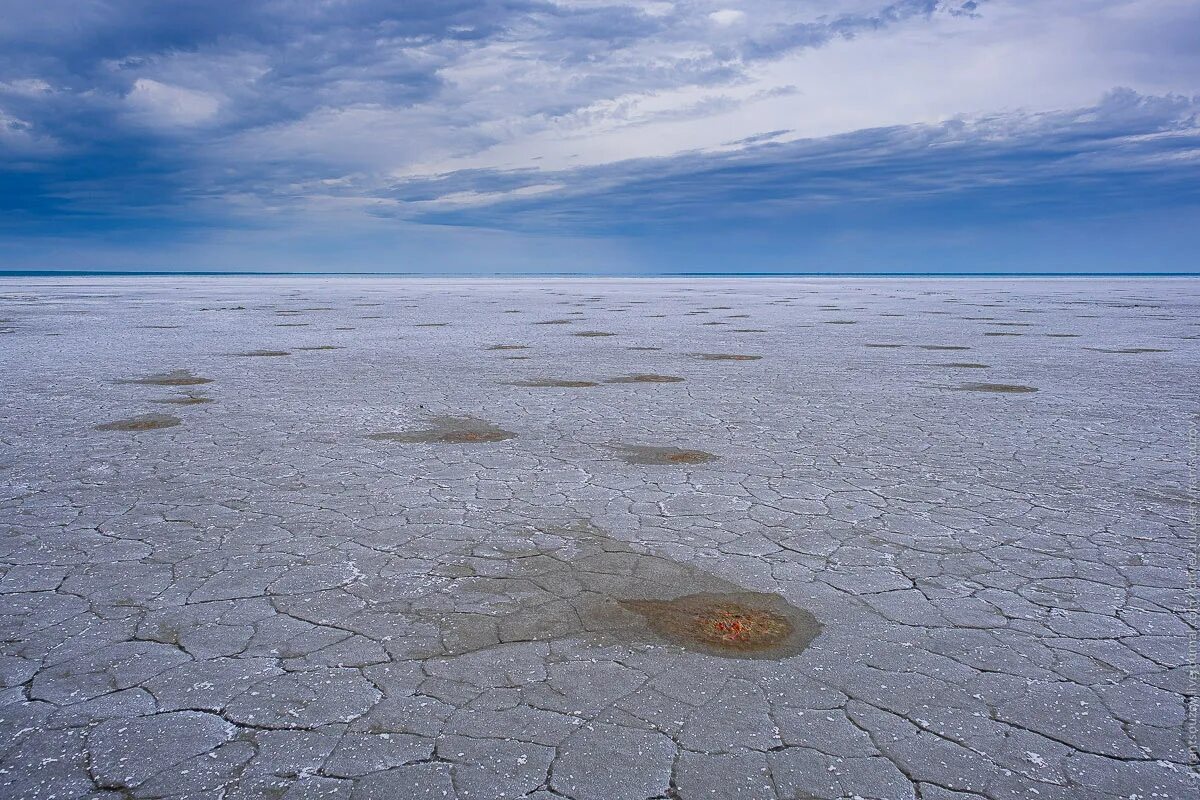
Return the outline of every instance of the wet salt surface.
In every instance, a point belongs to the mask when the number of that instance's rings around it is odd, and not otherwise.
[[[1199,286],[1191,281],[464,281],[143,278],[0,280],[0,442],[0,626],[0,797],[272,797],[276,796],[617,798],[650,785],[656,797],[1107,798],[1192,796],[1187,727],[1189,581],[1200,495],[1188,467],[1187,433],[1196,421]],[[757,335],[700,323],[704,314],[753,317]],[[496,344],[522,343],[527,361],[498,358]],[[933,364],[929,350],[966,350],[967,360]],[[1019,326],[1025,337],[987,336],[999,326]],[[570,322],[615,336],[581,338]],[[303,316],[304,327],[277,327],[280,316]],[[132,419],[134,430],[95,430]],[[263,351],[291,357],[230,358]]]

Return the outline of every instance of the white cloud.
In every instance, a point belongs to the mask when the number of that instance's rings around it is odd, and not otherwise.
[[[746,17],[745,12],[733,9],[722,9],[709,14],[709,19],[719,26],[726,27],[733,25],[741,21]]]
[[[147,78],[140,78],[135,81],[131,90],[124,101],[138,120],[153,127],[188,127],[204,123],[215,117],[220,108],[220,99],[211,94],[161,82]]]

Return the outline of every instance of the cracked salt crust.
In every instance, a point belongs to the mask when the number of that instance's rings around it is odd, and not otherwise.
[[[0,796],[18,798],[507,798],[603,800],[682,798],[1073,799],[1183,798],[1196,795],[1191,589],[1200,494],[1186,437],[1196,423],[1198,290],[1194,281],[666,280],[435,281],[298,278],[202,279],[0,279],[0,628]],[[751,660],[698,651],[620,603],[664,604],[694,595],[778,598],[823,626],[801,651]],[[719,457],[704,463],[632,464],[613,454],[620,441],[656,454],[698,446]],[[143,433],[93,428],[146,415],[169,402],[179,425]],[[1037,387],[1038,392],[964,391],[934,382],[950,368],[980,370],[978,387]],[[703,314],[753,318],[754,330],[702,325]],[[753,630],[775,635],[774,618],[725,610]],[[928,364],[936,350],[970,351],[970,361]],[[255,347],[290,358],[229,358]],[[489,349],[519,347],[529,359],[508,361]],[[1024,337],[987,336],[999,327],[1021,327]],[[575,337],[572,325],[616,336]]]

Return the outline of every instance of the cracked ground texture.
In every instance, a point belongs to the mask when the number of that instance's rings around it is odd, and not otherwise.
[[[1181,280],[646,280],[435,281],[319,278],[3,279],[0,295],[0,798],[221,798],[685,800],[1196,798],[1196,449],[1200,284]],[[683,596],[773,598],[817,623],[790,651],[753,655],[692,648],[628,609],[658,609]]]

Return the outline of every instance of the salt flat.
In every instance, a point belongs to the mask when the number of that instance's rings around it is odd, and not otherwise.
[[[1180,798],[1195,797],[1197,448],[1200,283],[1184,280],[605,280],[483,281],[290,278],[19,278],[0,280],[0,796],[7,798],[569,798],[573,800],[911,798]]]

